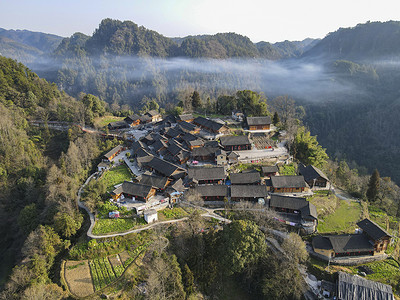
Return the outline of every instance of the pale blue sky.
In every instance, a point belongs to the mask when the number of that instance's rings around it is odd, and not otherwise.
[[[213,34],[219,32],[235,32],[249,37],[253,42],[264,41],[273,42],[287,40],[301,40],[307,37],[316,38],[322,38],[328,33],[336,30],[341,27],[351,27],[369,20],[374,21],[400,20],[400,2],[396,0],[382,0],[378,1],[362,0],[281,0],[246,0],[108,0],[71,0],[67,1],[51,0],[0,0],[0,27],[8,29],[25,29],[68,36],[78,31],[91,35],[102,19],[109,17],[114,19],[129,20],[170,37],[203,34]]]

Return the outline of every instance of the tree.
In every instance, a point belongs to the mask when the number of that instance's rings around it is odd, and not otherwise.
[[[82,216],[79,213],[77,218],[76,216],[76,219],[72,216],[68,214],[63,212],[60,212],[55,215],[54,220],[54,224],[55,230],[63,236],[69,238],[74,235],[81,226],[81,224],[83,220]]]
[[[282,248],[285,252],[287,256],[288,257],[296,264],[300,263],[304,263],[306,261],[308,257],[308,253],[306,249],[306,246],[304,242],[298,234],[294,233],[290,233],[288,237],[286,238],[282,244]]]
[[[368,188],[366,193],[367,199],[371,202],[375,202],[377,199],[380,186],[380,175],[377,169],[375,169],[372,174],[369,180],[368,184]]]
[[[256,262],[262,253],[266,252],[265,236],[254,222],[245,220],[238,220],[226,225],[221,233],[219,244],[219,253],[222,266],[228,276],[241,271],[248,265]]]
[[[186,263],[183,269],[182,275],[182,279],[185,290],[187,298],[188,297],[193,293],[194,289],[194,277],[192,272]]]
[[[319,168],[323,166],[326,162],[328,158],[326,151],[318,142],[316,136],[312,136],[308,130],[304,127],[299,127],[293,143],[292,152],[295,157],[305,164],[309,165],[313,165]]]
[[[273,116],[273,123],[276,127],[280,122],[280,119],[278,114],[275,110],[275,112]]]
[[[38,216],[37,208],[35,203],[32,203],[32,204],[25,206],[21,211],[18,218],[18,224],[25,233],[29,233],[30,232],[36,228],[38,224],[38,219],[37,214]]]
[[[192,101],[192,105],[194,109],[196,109],[201,108],[202,104],[199,93],[196,91],[194,91],[191,97]]]

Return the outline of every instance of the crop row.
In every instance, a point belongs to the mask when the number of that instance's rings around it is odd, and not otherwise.
[[[109,284],[116,279],[116,277],[110,263],[106,257],[104,258],[95,259],[91,261],[90,262],[90,266],[92,271],[93,281],[96,290],[98,290]]]

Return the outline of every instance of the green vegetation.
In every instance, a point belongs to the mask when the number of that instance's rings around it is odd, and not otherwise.
[[[89,263],[91,271],[93,281],[94,285],[96,291],[104,287],[112,282],[116,279],[116,277],[109,262],[107,258],[101,258],[90,261]]]
[[[360,220],[361,214],[361,206],[358,202],[352,201],[340,200],[339,206],[334,213],[327,215],[319,220],[318,226],[317,228],[319,233],[353,233],[356,227],[356,223]]]
[[[103,117],[99,117],[95,118],[93,122],[96,127],[101,128],[106,126],[111,122],[121,121],[126,117],[108,116],[101,116]]]
[[[315,191],[313,196],[308,198],[308,201],[315,205],[317,210],[318,216],[320,219],[324,216],[328,215],[333,214],[338,206],[340,200],[333,194],[328,191],[317,191],[316,193]]]
[[[183,208],[179,207],[175,207],[171,209],[169,208],[167,208],[163,210],[158,212],[158,215],[161,217],[160,220],[164,219],[168,220],[175,219],[179,219],[187,216],[188,214]]]
[[[96,222],[92,232],[96,235],[100,235],[110,233],[124,232],[134,228],[134,227],[142,225],[145,225],[146,223],[143,218],[136,219],[132,218],[105,219],[101,218],[97,219],[96,218]]]
[[[293,163],[289,164],[286,164],[279,167],[279,174],[282,176],[297,175],[296,170],[297,166]]]
[[[123,182],[132,180],[132,174],[128,167],[124,164],[120,165],[112,168],[106,171],[103,175],[99,181],[105,182],[107,187],[105,190],[110,191],[114,190],[114,186]]]

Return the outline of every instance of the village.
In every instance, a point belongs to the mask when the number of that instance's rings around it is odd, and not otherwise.
[[[177,209],[176,205],[184,203],[198,209],[208,209],[208,214],[204,214],[223,223],[229,221],[216,213],[229,207],[234,208],[236,204],[245,202],[253,204],[257,209],[274,211],[273,220],[285,225],[288,230],[310,238],[306,240],[308,254],[315,259],[334,265],[355,266],[365,263],[383,260],[389,256],[385,252],[391,243],[391,235],[376,223],[368,218],[358,221],[356,230],[352,233],[323,235],[316,232],[319,220],[316,206],[308,200],[315,194],[324,193],[330,195],[335,193],[335,189],[326,175],[315,166],[299,164],[293,175],[280,174],[281,168],[294,163],[285,145],[285,132],[279,132],[273,124],[269,116],[257,117],[247,117],[234,115],[224,120],[207,118],[190,114],[163,117],[156,111],[150,111],[143,116],[133,115],[121,121],[109,123],[107,127],[110,132],[117,134],[122,133],[129,137],[124,143],[117,146],[104,155],[94,178],[100,178],[111,170],[123,167],[129,170],[131,179],[116,183],[109,192],[109,201],[114,209],[101,216],[94,211],[91,229],[95,228],[90,234],[91,238],[123,235],[143,229],[148,223],[153,225],[171,221],[159,220],[160,214]],[[306,273],[306,280],[314,294],[309,299],[320,297],[334,299],[347,299],[345,295],[351,289],[358,293],[360,299],[368,299],[365,295],[375,295],[375,299],[393,299],[391,286],[344,273],[340,273],[337,282],[331,282]],[[120,232],[111,229],[108,236],[107,231],[96,230],[97,224],[104,218],[111,222],[117,222],[119,218],[124,218],[122,211],[131,212],[136,220],[132,225],[132,229],[125,228]],[[176,214],[176,221],[185,220],[184,215]],[[137,229],[138,219],[143,219],[142,229]]]

